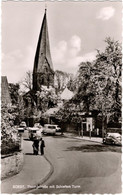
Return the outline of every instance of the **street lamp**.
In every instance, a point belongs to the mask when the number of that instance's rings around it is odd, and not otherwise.
[[[103,76],[105,75],[98,77],[98,83],[99,95],[103,97],[103,91],[107,84],[107,78],[105,77]],[[105,100],[104,102],[102,97],[101,105],[102,117],[102,139],[104,136],[104,108]]]

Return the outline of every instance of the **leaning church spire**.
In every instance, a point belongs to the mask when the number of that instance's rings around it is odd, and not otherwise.
[[[54,82],[54,76],[53,65],[50,50],[49,36],[48,32],[47,17],[47,11],[45,7],[45,11],[44,15],[40,32],[37,47],[34,61],[33,76],[33,88],[35,91],[40,90],[41,85],[44,85],[48,87],[51,86],[53,86]]]

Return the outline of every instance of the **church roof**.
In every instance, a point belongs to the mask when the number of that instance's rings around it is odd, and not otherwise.
[[[3,104],[11,104],[11,99],[9,91],[7,77],[6,76],[2,76],[1,81],[1,100]]]
[[[61,95],[61,99],[66,100],[70,100],[74,95],[74,93],[72,92],[66,87],[62,93]]]
[[[37,73],[41,73],[43,69],[44,64],[47,63],[49,66],[51,70],[53,70],[53,66],[51,57],[50,48],[49,37],[48,30],[47,19],[46,10],[45,8],[45,13],[44,15],[42,24],[39,36],[36,52],[35,56],[34,65],[34,69],[33,71]]]

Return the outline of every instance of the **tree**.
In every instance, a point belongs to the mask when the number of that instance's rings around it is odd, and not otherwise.
[[[18,133],[16,128],[14,126],[14,121],[16,117],[16,114],[13,107],[9,107],[5,104],[2,104],[1,111],[1,152],[2,154],[6,154],[14,152],[19,150],[19,145],[20,140],[17,134]]]
[[[86,112],[89,112],[91,103],[92,103],[92,99],[94,96],[94,90],[93,92],[91,88],[90,89],[91,76],[91,72],[90,74],[92,65],[90,62],[84,62],[80,64],[76,80],[76,82],[75,82],[77,86],[77,92],[75,96],[74,96],[72,100],[73,100],[73,102],[79,105],[84,105],[79,108]]]
[[[73,75],[71,73],[67,73],[59,70],[56,70],[55,73],[54,81],[54,85],[56,89],[58,92],[63,91],[64,88],[66,87],[71,88],[71,86],[73,79]]]
[[[114,122],[119,120],[118,119],[121,115],[121,75],[122,57],[121,46],[119,42],[115,41],[110,38],[106,38],[105,42],[106,42],[107,45],[105,51],[103,52],[98,51],[97,58],[96,58],[92,72],[91,80],[90,85],[91,85],[91,89],[95,91],[94,106],[97,109],[102,113],[102,135],[104,132],[104,121],[107,116],[114,121]]]
[[[27,71],[25,77],[21,82],[22,86],[24,86],[24,88],[28,90],[32,90],[32,71]]]
[[[10,96],[12,101],[12,105],[13,103],[14,105],[18,103],[19,91],[20,87],[18,83],[14,84],[13,83],[9,83],[9,88]]]
[[[37,101],[37,108],[42,111],[42,113],[46,111],[48,109],[56,106],[57,104],[57,94],[56,96],[55,91],[52,87],[48,88],[45,86],[41,86],[41,91],[37,91],[36,95],[37,99],[36,97]]]
[[[106,41],[106,48],[104,52],[100,52],[98,49],[97,52],[96,60],[91,63],[89,62],[82,62],[80,65],[75,82],[75,83],[77,87],[76,91],[77,91],[75,96],[67,103],[67,106],[64,105],[64,109],[63,107],[60,114],[60,112],[58,112],[59,118],[63,119],[62,118],[62,116],[68,120],[69,117],[72,117],[74,120],[76,115],[77,117],[77,107],[79,107],[79,110],[87,112],[90,110],[97,110],[99,114],[102,118],[102,136],[104,136],[104,124],[106,117],[109,121],[118,122],[121,116],[121,78],[122,56],[122,52],[120,43],[117,41],[115,41],[110,38],[106,38],[105,43]],[[73,112],[75,116],[72,115],[71,112],[70,106],[75,109],[71,111]]]
[[[16,124],[20,123],[22,119],[23,121],[24,117],[24,105],[23,98],[19,91],[20,90],[20,86],[17,82],[16,84],[10,83],[9,85],[9,89],[12,102],[13,113],[15,113],[15,117],[16,115],[14,122]]]

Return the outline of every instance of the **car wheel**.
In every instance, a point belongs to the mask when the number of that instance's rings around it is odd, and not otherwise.
[[[103,138],[103,144],[106,144],[105,140]]]

